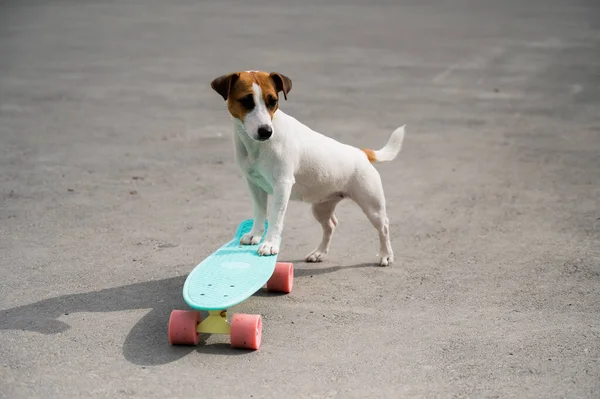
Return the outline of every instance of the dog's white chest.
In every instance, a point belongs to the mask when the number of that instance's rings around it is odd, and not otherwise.
[[[264,177],[259,168],[252,166],[246,166],[248,165],[242,167],[245,175],[250,181],[262,189],[266,192],[271,195],[273,194],[273,185]]]

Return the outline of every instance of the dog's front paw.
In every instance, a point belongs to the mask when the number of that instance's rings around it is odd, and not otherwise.
[[[328,252],[316,250],[310,254],[305,257],[306,262],[313,263],[318,262],[322,262],[326,257]]]
[[[261,256],[265,256],[274,255],[278,253],[279,251],[279,247],[276,243],[269,241],[265,241],[259,246],[258,250],[258,254]]]
[[[240,241],[240,244],[245,245],[258,245],[262,237],[261,235],[256,235],[251,232],[243,235]]]

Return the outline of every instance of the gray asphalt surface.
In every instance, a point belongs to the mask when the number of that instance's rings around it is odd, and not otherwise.
[[[134,397],[153,398],[325,398],[448,397],[599,398],[600,386],[600,5],[593,1],[327,1],[218,1],[6,1],[0,7],[0,398]],[[409,125],[404,150],[395,162],[379,165],[387,196],[396,263],[390,268],[376,267],[377,235],[357,206],[343,202],[336,213],[340,222],[328,261],[315,265],[301,262],[321,236],[306,204],[292,203],[288,211],[280,259],[296,262],[295,289],[288,297],[259,293],[232,311],[263,314],[264,326],[262,350],[253,353],[231,350],[225,337],[213,336],[197,348],[171,347],[167,341],[167,321],[172,308],[186,308],[180,293],[185,277],[197,263],[230,238],[239,220],[252,216],[249,196],[233,158],[230,120],[221,98],[208,87],[211,79],[229,71],[252,69],[282,72],[294,81],[283,110],[317,130],[355,146],[379,148],[397,125]]]

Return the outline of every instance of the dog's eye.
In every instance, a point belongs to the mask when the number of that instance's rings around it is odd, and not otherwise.
[[[277,98],[270,96],[267,99],[266,103],[267,107],[272,108],[274,108],[277,104]]]
[[[252,94],[247,95],[237,100],[241,103],[243,107],[249,110],[253,109],[255,105],[254,102],[254,100]]]

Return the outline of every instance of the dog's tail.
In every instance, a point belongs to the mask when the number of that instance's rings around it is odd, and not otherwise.
[[[395,159],[399,152],[401,151],[406,129],[406,125],[403,125],[395,130],[391,135],[388,141],[384,147],[376,151],[368,149],[361,149],[367,156],[368,160],[372,163],[379,162],[391,161]]]

